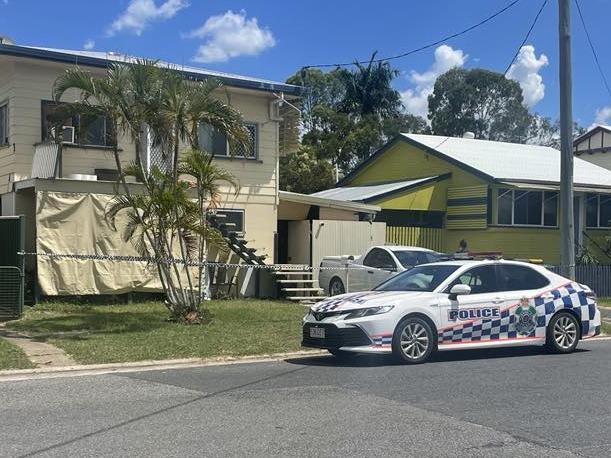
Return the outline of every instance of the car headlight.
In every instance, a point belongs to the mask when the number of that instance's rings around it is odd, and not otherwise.
[[[366,308],[355,310],[351,312],[344,318],[345,320],[350,319],[359,318],[369,316],[386,313],[395,308],[391,304],[386,306],[382,306]]]

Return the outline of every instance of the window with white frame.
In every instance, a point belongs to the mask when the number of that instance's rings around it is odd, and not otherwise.
[[[552,227],[557,226],[558,210],[558,193],[551,191],[528,191],[500,188],[497,193],[497,225],[539,226]]]
[[[591,228],[611,228],[611,195],[587,194],[586,199],[586,227]]]
[[[217,157],[231,157],[251,159],[257,159],[258,132],[257,125],[253,123],[245,123],[245,127],[249,133],[249,141],[244,145],[234,145],[232,150],[226,135],[214,127],[205,123],[201,123],[198,129],[198,133],[199,147],[203,150]]]
[[[6,102],[0,105],[0,146],[9,144],[9,137],[8,128],[9,124],[8,117],[8,103]]]

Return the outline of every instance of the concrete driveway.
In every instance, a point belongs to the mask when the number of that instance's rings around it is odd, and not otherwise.
[[[611,341],[581,343],[579,352],[569,355],[550,355],[537,348],[450,352],[438,354],[427,364],[409,367],[395,364],[390,358],[364,356],[342,363],[329,356],[283,361],[120,374],[41,379],[0,383],[0,456],[322,456],[555,456],[609,456],[611,452]]]

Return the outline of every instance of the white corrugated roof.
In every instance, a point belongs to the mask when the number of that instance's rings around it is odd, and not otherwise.
[[[434,176],[432,177],[426,177],[413,180],[399,181],[373,185],[339,187],[311,194],[313,196],[350,201],[364,201],[386,193],[399,190],[416,185],[425,181],[438,178]]]
[[[560,183],[560,151],[550,147],[473,139],[428,135],[412,134],[401,134],[405,137],[437,151],[450,158],[460,162],[495,179],[515,181],[526,181],[556,183]],[[576,157],[574,157],[574,183],[585,185],[611,187],[611,171]]]
[[[23,46],[19,45],[23,48],[27,48],[56,53],[68,54],[74,56],[78,56],[117,62],[128,62],[132,63],[144,58],[113,52],[104,52],[92,51],[74,50],[44,47],[30,46]],[[222,78],[228,78],[273,85],[292,86],[285,83],[264,79],[251,77],[196,67],[183,65],[156,60],[159,65],[165,67],[187,72]]]

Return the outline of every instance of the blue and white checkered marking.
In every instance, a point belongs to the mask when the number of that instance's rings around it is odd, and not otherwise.
[[[544,338],[547,326],[552,316],[561,309],[570,309],[581,319],[582,335],[586,336],[594,334],[596,325],[594,321],[596,312],[595,302],[586,296],[586,289],[578,283],[571,283],[555,289],[544,295],[553,295],[553,300],[545,301],[542,295],[529,299],[529,304],[534,306],[537,312],[537,325],[532,334],[525,336],[518,336],[515,325],[516,321],[515,311],[520,304],[516,304],[506,309],[502,310],[500,319],[486,319],[478,320],[465,324],[458,324],[439,331],[439,344],[444,344],[526,338]]]
[[[369,291],[367,292],[355,293],[337,298],[331,298],[320,302],[314,309],[318,312],[325,312],[334,310],[339,307],[343,305],[352,304],[360,305],[364,303],[369,299],[385,292],[381,291]]]
[[[373,346],[378,347],[386,346],[392,344],[392,339],[393,337],[392,334],[389,335],[376,336],[372,337],[373,345]]]

